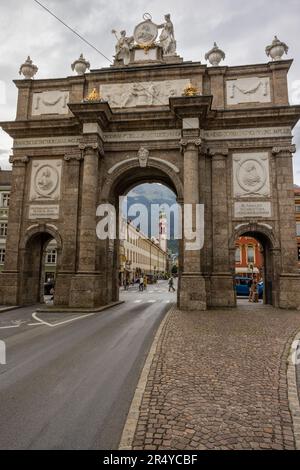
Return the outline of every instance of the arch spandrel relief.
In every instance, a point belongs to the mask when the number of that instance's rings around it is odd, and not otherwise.
[[[233,154],[233,180],[234,196],[235,198],[254,197],[270,197],[269,157],[267,152],[256,153],[252,152],[248,153]]]

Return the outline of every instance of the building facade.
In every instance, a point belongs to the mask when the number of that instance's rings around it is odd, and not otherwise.
[[[167,270],[167,252],[162,249],[158,241],[154,239],[150,239],[133,225],[132,223],[128,222],[127,227],[126,239],[120,242],[120,285],[122,285],[125,280],[129,282],[135,281],[142,276],[147,276],[150,281],[164,275]]]
[[[236,242],[235,262],[236,264],[236,275],[246,277],[252,277],[254,274],[257,279],[261,279],[263,276],[263,271],[264,263],[263,256],[262,247],[258,241],[253,238],[244,236],[239,238]]]
[[[82,68],[74,66],[79,75],[56,79],[29,79],[36,71],[29,62],[21,67],[26,79],[14,80],[19,92],[16,121],[1,123],[2,127],[13,139],[11,198],[4,270],[0,277],[0,304],[34,304],[40,297],[40,263],[44,247],[53,239],[57,245],[57,271],[54,303],[60,306],[90,308],[108,304],[118,299],[120,243],[115,239],[99,239],[95,228],[99,220],[98,209],[102,204],[118,205],[118,197],[142,182],[158,182],[172,188],[185,214],[190,207],[195,216],[200,203],[204,209],[204,245],[192,245],[185,231],[180,244],[178,295],[178,304],[181,309],[194,310],[237,305],[234,286],[236,241],[241,235],[258,239],[264,251],[264,278],[267,303],[284,308],[300,307],[300,280],[297,255],[292,160],[295,148],[292,142],[292,132],[300,117],[300,107],[289,104],[287,76],[293,60],[280,60],[284,50],[282,45],[276,45],[276,51],[283,51],[273,61],[259,64],[236,66],[219,65],[222,55],[219,50],[210,51],[207,56],[211,66],[198,62],[185,61],[177,55],[171,19],[167,18],[158,40],[158,26],[148,16],[136,27],[133,36],[118,38],[114,65],[82,74]]]

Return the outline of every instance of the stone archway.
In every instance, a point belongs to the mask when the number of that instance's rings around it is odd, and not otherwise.
[[[235,263],[235,244],[237,239],[242,236],[247,236],[253,238],[259,242],[262,248],[262,253],[264,261],[263,279],[264,281],[264,303],[275,306],[279,306],[279,279],[278,274],[280,271],[280,267],[278,263],[280,248],[271,226],[266,224],[254,223],[249,222],[249,223],[242,224],[236,227],[230,240],[231,260],[232,267]]]
[[[179,171],[176,166],[158,159],[151,158],[146,166],[141,166],[137,159],[132,158],[115,166],[104,182],[100,196],[100,203],[109,203],[115,206],[117,210],[117,233],[119,232],[118,227],[119,222],[118,205],[118,198],[125,195],[135,186],[145,183],[160,183],[172,190],[176,196],[178,204],[181,204],[183,199],[183,185],[179,176]],[[107,289],[110,294],[112,300],[118,300],[119,291],[118,285],[119,279],[118,273],[119,251],[119,240],[117,239],[115,243],[107,242],[105,247],[106,255],[106,277]],[[178,296],[180,291],[182,248],[182,241],[179,239],[179,249]],[[102,243],[102,252],[104,251],[103,242],[99,242],[99,248]]]
[[[46,224],[37,224],[28,228],[21,242],[20,247],[21,258],[20,277],[19,304],[24,305],[39,303],[43,303],[44,270],[46,247],[51,240],[55,240],[57,245],[57,266],[59,267],[60,258],[62,247],[62,240],[58,231],[54,225]]]

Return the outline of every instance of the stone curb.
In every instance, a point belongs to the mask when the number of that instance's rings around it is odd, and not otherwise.
[[[6,306],[8,307],[4,307],[0,308],[0,314],[3,313],[13,310],[21,308],[21,306]]]
[[[292,418],[293,427],[296,450],[300,450],[300,405],[297,386],[296,366],[294,362],[294,359],[296,351],[295,346],[295,342],[300,343],[300,333],[299,331],[293,340],[290,350],[289,356],[287,362],[287,376],[288,392],[288,396],[289,406]]]
[[[127,417],[125,425],[123,429],[122,435],[119,446],[118,450],[132,450],[132,445],[135,434],[136,429],[138,422],[140,412],[140,408],[145,390],[149,374],[155,353],[156,353],[157,347],[165,325],[171,313],[176,307],[172,306],[165,316],[160,325],[157,331],[150,350],[148,355],[139,380]]]

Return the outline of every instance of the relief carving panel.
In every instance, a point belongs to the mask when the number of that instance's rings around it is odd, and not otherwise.
[[[253,102],[264,103],[271,102],[270,78],[266,77],[249,77],[245,78],[241,78],[233,80],[227,80],[226,84],[227,96],[227,105],[234,105],[246,103],[255,103]]]
[[[269,160],[268,153],[266,152],[256,153],[247,153],[233,154],[233,179],[234,197],[258,197],[256,196],[266,197],[270,196]]]
[[[185,79],[176,80],[158,81],[133,83],[100,85],[100,93],[102,98],[108,101],[111,107],[125,108],[139,106],[157,106],[168,105],[170,97],[182,96],[184,89],[190,84],[190,80]]]
[[[69,91],[55,91],[47,91],[33,94],[32,109],[32,116],[37,116],[47,114],[55,114],[64,115],[69,113],[69,109],[67,105],[69,101]]]
[[[57,201],[60,199],[61,179],[62,164],[61,160],[34,160],[32,166],[31,178],[30,195],[30,201]]]

